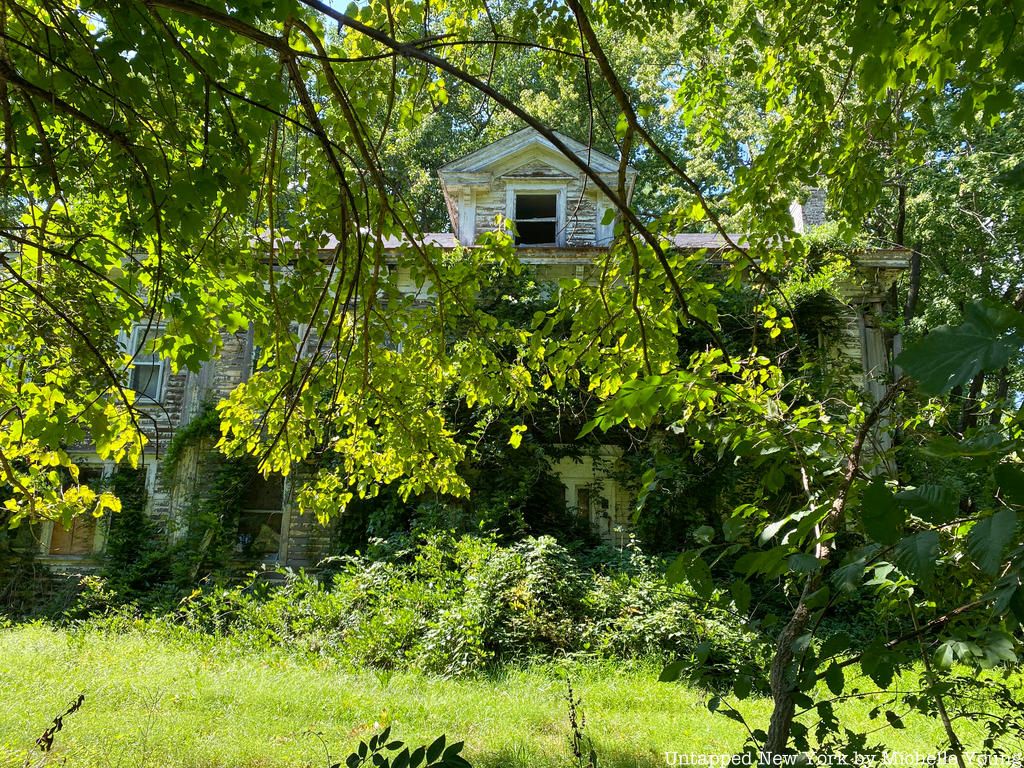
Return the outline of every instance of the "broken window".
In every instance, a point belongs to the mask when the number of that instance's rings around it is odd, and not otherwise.
[[[159,401],[162,391],[164,364],[153,348],[153,343],[159,334],[156,326],[149,327],[141,325],[135,328],[131,334],[129,354],[133,356],[133,366],[130,373],[129,387],[143,398],[153,401]]]
[[[515,200],[514,220],[518,234],[516,238],[516,245],[557,245],[557,193],[516,193]]]
[[[580,517],[587,520],[590,520],[591,506],[590,489],[585,487],[579,487],[576,489],[577,501],[577,511]]]
[[[577,484],[574,489],[576,513],[581,521],[585,521],[603,534],[611,531],[611,517],[609,513],[609,500],[605,495],[599,483],[590,483],[586,484]]]
[[[67,528],[59,522],[53,523],[47,552],[52,555],[73,555],[84,556],[93,554],[97,548],[97,536],[100,519],[86,513],[74,517]],[[100,492],[104,477],[104,467],[97,465],[79,467],[79,484],[87,486],[95,491]]]
[[[279,475],[264,477],[257,472],[248,483],[241,497],[236,551],[243,555],[270,558],[278,555],[280,551],[283,517],[284,485],[283,477]]]

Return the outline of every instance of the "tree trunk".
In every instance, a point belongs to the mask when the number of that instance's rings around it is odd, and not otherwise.
[[[795,712],[795,699],[798,667],[795,663],[794,643],[806,630],[811,613],[807,605],[807,599],[818,587],[820,576],[813,576],[806,583],[794,612],[778,637],[770,672],[770,681],[773,709],[766,738],[761,755],[762,764],[771,765],[772,757],[785,751],[788,743],[791,727]]]
[[[989,423],[993,426],[998,426],[1000,422],[1003,410],[1003,406],[1008,395],[1009,385],[1009,369],[1005,365],[1000,371],[998,375],[998,382],[993,402],[993,407],[989,419]]]
[[[979,372],[972,381],[966,396],[963,402],[960,421],[959,430],[961,434],[967,430],[977,426],[978,417],[979,403],[984,383],[985,376],[984,372]]]
[[[811,596],[820,589],[824,580],[825,568],[831,556],[830,544],[818,543],[814,552],[820,566],[805,582],[797,605],[778,637],[770,672],[770,684],[773,706],[768,732],[761,753],[761,765],[772,765],[773,756],[784,752],[788,744],[795,711],[795,699],[801,662],[793,647],[795,641],[806,632],[812,613],[808,603]],[[864,446],[869,435],[900,392],[905,382],[901,379],[894,383],[868,414],[861,425],[845,459],[843,475],[828,513],[820,522],[819,543],[821,534],[840,530],[844,523],[847,503],[855,479],[860,470]]]
[[[903,312],[904,321],[908,322],[914,318],[916,314],[920,291],[922,266],[920,253],[915,250],[911,254],[908,289]]]

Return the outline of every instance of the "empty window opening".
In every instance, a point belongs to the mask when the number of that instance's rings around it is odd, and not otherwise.
[[[557,193],[516,193],[515,198],[515,214],[514,219],[518,233],[516,240],[516,245],[555,245],[557,241]]]
[[[257,474],[248,483],[240,499],[240,509],[236,550],[239,554],[269,558],[276,556],[280,553],[283,518],[283,504],[284,492],[283,477],[275,475],[265,478]]]

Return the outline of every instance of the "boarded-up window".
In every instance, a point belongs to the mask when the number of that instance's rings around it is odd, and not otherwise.
[[[266,478],[256,473],[248,483],[240,500],[240,508],[237,545],[237,551],[246,555],[263,557],[276,556],[280,551],[283,517],[283,477],[274,474]]]
[[[553,193],[516,193],[515,198],[515,212],[514,219],[518,233],[516,240],[516,245],[555,245],[557,241],[557,195]]]
[[[70,527],[66,527],[59,522],[53,522],[48,552],[52,555],[76,555],[83,556],[93,554],[96,548],[97,533],[100,520],[89,514],[81,514],[72,519]],[[79,467],[79,483],[100,492],[103,476],[103,468],[96,466]]]

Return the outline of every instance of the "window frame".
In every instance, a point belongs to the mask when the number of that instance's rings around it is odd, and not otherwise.
[[[276,552],[258,553],[254,556],[260,561],[266,563],[284,563],[287,557],[288,533],[290,523],[289,502],[290,485],[288,476],[279,476],[281,483],[281,496],[280,509],[266,509],[246,506],[242,506],[240,498],[238,510],[238,523],[236,531],[235,555],[240,559],[247,557],[244,546],[240,543],[242,515],[262,515],[267,516],[279,514],[281,519],[278,548]]]
[[[618,220],[618,211],[610,223],[604,224],[603,222],[608,210],[614,209],[614,205],[610,201],[602,200],[595,205],[595,235],[596,245],[602,247],[609,247],[614,241],[614,233],[616,224]]]
[[[51,549],[54,530],[59,523],[52,520],[43,520],[39,531],[38,556],[45,561],[60,562],[72,562],[92,560],[104,552],[110,518],[108,514],[100,518],[94,518],[95,526],[91,548],[88,553],[51,553]],[[72,455],[71,458],[80,471],[86,469],[100,469],[100,482],[108,482],[116,470],[114,462],[104,461],[95,456],[80,456]]]
[[[156,322],[151,323],[138,323],[133,325],[129,333],[122,333],[121,343],[127,354],[132,357],[132,362],[127,371],[127,388],[136,393],[137,401],[141,404],[159,404],[163,402],[165,395],[167,361],[155,353],[145,353],[147,357],[151,355],[153,359],[147,360],[140,365],[137,359],[139,354],[135,351],[138,347],[138,339],[139,335],[147,332],[152,335],[159,336],[164,332],[164,324]],[[152,397],[134,388],[133,383],[136,377],[136,372],[142,368],[153,368],[157,369],[156,397]]]
[[[540,180],[536,181],[506,182],[506,217],[510,220],[517,223],[516,212],[517,196],[521,194],[532,195],[555,194],[556,214],[554,218],[555,228],[555,241],[551,243],[521,243],[516,246],[520,248],[539,247],[564,247],[566,236],[566,206],[567,188],[565,182],[553,182],[549,180]],[[536,221],[549,221],[548,217]]]

